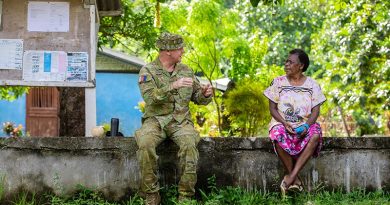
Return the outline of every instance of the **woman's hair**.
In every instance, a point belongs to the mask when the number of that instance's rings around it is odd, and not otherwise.
[[[298,55],[298,56],[300,63],[304,64],[303,72],[305,72],[309,66],[310,62],[308,55],[301,49],[294,49],[289,52],[290,56],[291,55],[295,54]]]

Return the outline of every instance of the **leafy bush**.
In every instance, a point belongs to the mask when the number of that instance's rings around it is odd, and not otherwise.
[[[28,92],[29,88],[30,87],[16,86],[1,86],[0,89],[0,100],[5,100],[12,101],[17,99],[23,95],[24,94]]]
[[[357,123],[358,127],[358,128],[356,131],[358,136],[373,134],[377,133],[378,129],[379,129],[374,120],[368,113],[363,111],[363,110],[360,109],[352,112],[353,116]]]
[[[256,136],[262,131],[267,129],[267,125],[270,119],[270,115],[268,109],[268,101],[263,94],[265,87],[263,84],[252,79],[244,79],[238,82],[236,87],[228,93],[225,102],[225,112],[229,117],[232,123],[232,127],[235,127],[234,134],[246,137],[251,137]]]

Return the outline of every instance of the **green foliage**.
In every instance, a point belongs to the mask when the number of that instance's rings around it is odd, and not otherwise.
[[[311,36],[320,26],[323,18],[317,7],[317,1],[315,2],[307,0],[297,0],[295,1],[289,0],[280,5],[274,5],[262,4],[255,8],[247,4],[245,1],[237,3],[234,8],[239,11],[243,26],[238,27],[246,39],[257,38],[263,42],[263,46],[268,50],[264,53],[264,57],[258,59],[261,63],[262,66],[256,67],[260,70],[265,65],[277,65],[279,66],[284,65],[284,61],[288,54],[288,51],[294,48],[301,48],[309,52],[312,43]]]
[[[389,58],[390,54],[389,21],[389,2],[384,3],[365,0],[343,1],[321,1],[300,0],[296,1],[286,1],[279,6],[260,4],[255,9],[244,2],[235,4],[235,8],[240,11],[240,16],[243,20],[245,26],[241,26],[243,35],[249,36],[256,31],[259,39],[263,39],[268,49],[260,60],[260,65],[257,70],[258,76],[267,75],[264,71],[267,67],[282,65],[288,51],[295,47],[302,48],[308,52],[312,62],[306,74],[312,75],[319,80],[329,101],[333,103],[328,108],[334,108],[340,105],[349,117],[353,110],[362,110],[373,118],[377,127],[376,133],[383,131],[383,112],[389,109],[390,100],[390,67]],[[355,118],[356,122],[362,119]],[[249,61],[243,61],[246,65]]]
[[[264,192],[256,190],[248,191],[238,187],[227,187],[216,190],[218,191],[202,195],[202,202],[197,204],[218,205],[229,205],[233,204],[240,205],[269,204],[311,204],[322,205],[345,204],[386,204],[390,203],[389,197],[389,193],[380,191],[374,192],[367,192],[363,190],[355,190],[349,193],[345,193],[341,191],[322,191],[314,193],[305,193],[289,196],[285,199],[281,199],[279,193],[271,192]]]
[[[163,21],[162,26],[162,30],[171,29],[170,31],[182,34],[186,41],[186,53],[183,62],[190,66],[196,72],[201,72],[208,79],[215,79],[222,76],[221,70],[219,69],[220,55],[222,49],[219,45],[223,37],[223,28],[222,21],[224,8],[223,8],[222,4],[215,1],[193,1],[186,7],[173,7],[174,11],[171,7],[162,6],[162,17]],[[167,21],[171,18],[165,19],[165,12],[169,14],[174,12],[173,18],[177,17],[187,21],[176,22],[178,21]]]
[[[256,190],[249,191],[239,187],[221,187],[217,188],[215,182],[215,176],[208,179],[209,187],[213,187],[208,191],[199,190],[201,196],[197,199],[181,202],[177,201],[178,192],[176,186],[163,187],[160,192],[162,197],[162,204],[167,205],[233,205],[276,204],[311,204],[322,205],[345,204],[390,204],[390,193],[382,191],[369,192],[362,189],[355,189],[348,193],[341,190],[330,191],[320,190],[319,189],[313,192],[304,192],[300,194],[290,195],[283,200],[278,192],[267,192]],[[84,187],[79,187],[79,192],[72,197],[66,198],[51,195],[47,196],[47,203],[37,199],[34,194],[30,195],[22,192],[17,199],[12,202],[7,201],[7,204],[24,205],[37,205],[42,204],[65,205],[143,205],[144,201],[139,195],[135,195],[124,201],[118,202],[107,202],[102,196],[96,192]]]
[[[5,100],[12,101],[20,97],[24,94],[28,92],[29,87],[13,86],[1,86],[0,89],[0,100]]]
[[[282,0],[264,0],[262,1],[264,5],[265,4],[268,5],[273,4],[277,4],[285,2]],[[253,7],[257,7],[258,5],[261,1],[261,0],[250,0],[250,2]]]
[[[123,13],[121,16],[107,17],[103,17],[100,19],[99,36],[98,43],[99,47],[103,46],[116,47],[128,51],[126,52],[141,54],[144,50],[148,51],[155,48],[155,44],[158,34],[158,30],[154,26],[154,5],[147,1],[131,1],[123,0],[121,1]]]
[[[177,185],[173,185],[171,186],[164,186],[160,191],[160,195],[163,196],[161,200],[161,204],[173,205],[177,203],[174,203],[177,201],[178,193]]]
[[[368,204],[389,204],[390,202],[388,197],[389,193],[383,192],[384,191],[369,192],[363,189],[357,189],[347,193],[339,190],[337,191],[324,191],[318,192],[314,194],[308,193],[303,196],[299,196],[298,200],[311,202],[311,204],[355,204],[363,205]]]
[[[213,193],[217,192],[218,188],[217,190],[216,180],[216,176],[214,175],[212,176],[207,179],[208,189],[209,189],[211,193]]]
[[[368,135],[377,133],[378,127],[375,123],[373,119],[368,113],[363,111],[359,109],[360,110],[354,110],[352,114],[358,126],[358,128],[356,131],[358,136]]]
[[[238,81],[243,78],[248,77],[254,78],[259,72],[259,68],[263,66],[261,62],[267,52],[267,40],[264,38],[258,38],[259,34],[260,34],[258,30],[255,30],[253,34],[247,39],[243,37],[239,37],[232,39],[228,39],[224,41],[224,55],[226,60],[224,61],[226,69],[228,71],[228,75],[232,80]]]
[[[37,201],[36,203],[35,194],[33,194],[30,196],[29,194],[22,192],[24,193],[21,193],[18,197],[15,202],[12,203],[15,205],[39,205],[39,204]]]
[[[0,201],[2,201],[6,190],[5,187],[6,178],[5,174],[1,173],[0,174]]]
[[[72,198],[72,203],[68,203],[71,204],[84,204],[88,205],[99,204],[110,204],[105,200],[104,200],[101,194],[92,190],[81,185],[78,185],[77,187],[78,191],[77,192]]]
[[[190,110],[192,115],[192,119],[195,124],[196,129],[199,131],[201,136],[213,137],[217,137],[221,136],[217,126],[218,124],[218,116],[216,106],[218,106],[214,103],[211,103],[206,106],[201,105],[201,106],[195,104],[191,102],[190,105]],[[219,92],[216,92],[216,97],[213,99],[219,103],[217,104],[221,104],[222,100],[222,99]],[[202,125],[202,123],[203,119],[204,121]]]
[[[224,68],[221,66],[226,59],[221,58],[225,46],[224,41],[233,41],[237,37],[237,33],[234,28],[235,24],[238,20],[237,16],[225,14],[226,9],[223,1],[206,0],[204,1],[191,1],[191,3],[185,3],[185,1],[176,1],[169,4],[162,5],[161,10],[162,21],[161,30],[169,30],[170,32],[182,34],[186,42],[186,53],[184,57],[183,62],[192,68],[196,73],[200,73],[210,82],[213,80],[224,77]],[[221,130],[221,105],[219,100],[214,97],[213,102],[218,118],[217,123],[219,134]],[[218,95],[214,92],[214,96]]]
[[[105,200],[103,196],[99,193],[91,189],[85,187],[81,185],[77,185],[77,192],[74,196],[67,198],[60,197],[52,195],[48,195],[49,203],[51,204],[72,205],[113,205],[118,204],[120,203],[112,203]],[[120,204],[126,205],[141,205],[143,204],[143,200],[137,195],[135,195],[122,203]]]
[[[186,25],[189,11],[188,8],[191,5],[185,0],[177,0],[179,1],[174,1],[168,4],[162,4],[161,13],[162,18],[161,21],[161,30],[164,31],[175,32],[179,33],[179,31],[181,27]]]
[[[390,42],[389,1],[353,0],[349,1],[335,0],[289,0],[273,1],[249,0],[243,1],[199,0],[195,1],[171,0],[161,4],[161,31],[168,31],[184,35],[187,46],[183,62],[210,81],[226,76],[237,81],[246,78],[256,79],[265,89],[274,77],[284,74],[283,66],[289,50],[296,48],[302,48],[310,55],[311,64],[305,75],[314,77],[320,84],[328,100],[321,113],[329,115],[337,106],[342,107],[345,116],[353,116],[358,125],[360,134],[376,132],[383,133],[386,119],[383,114],[390,109]],[[125,12],[121,20],[110,17],[102,19],[100,36],[102,44],[111,45],[121,48],[135,49],[135,53],[145,54],[140,50],[152,50],[158,31],[153,24],[156,1],[137,1],[125,1]],[[208,119],[215,119],[221,134],[221,99],[214,98],[213,110],[204,115],[209,115]],[[372,118],[377,129],[367,128],[367,115]],[[148,57],[156,55],[156,52],[148,52]],[[209,130],[203,129],[205,133],[212,132],[209,124]],[[353,111],[366,114],[362,117],[360,113],[353,115]]]
[[[350,114],[354,111],[370,116],[375,120],[377,125],[381,125],[380,119],[380,115],[383,115],[385,110],[389,110],[390,106],[390,62],[389,58],[390,54],[390,26],[389,1],[379,2],[364,0],[353,0],[348,2],[340,1],[331,1],[323,8],[327,10],[322,27],[318,32],[313,35],[312,53],[314,63],[323,69],[317,71],[316,75],[320,78],[324,85],[324,91],[328,94],[328,98],[335,106],[339,105]],[[360,127],[362,134],[368,132],[372,132],[372,129],[366,130],[369,125],[362,122],[363,117],[356,113],[354,116]]]
[[[258,135],[260,131],[265,130],[268,123],[270,119],[270,115],[268,109],[268,100],[264,97],[263,92],[265,88],[264,84],[258,82],[252,79],[244,79],[239,82],[235,88],[229,92],[225,101],[225,108],[230,120],[234,123],[231,124],[237,129],[239,133],[234,133],[246,137],[253,137]]]

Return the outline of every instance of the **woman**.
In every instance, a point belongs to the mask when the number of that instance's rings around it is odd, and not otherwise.
[[[317,157],[322,145],[322,133],[320,125],[316,121],[320,112],[320,106],[326,99],[322,92],[320,87],[312,78],[308,77],[303,74],[307,69],[309,65],[309,57],[302,49],[295,49],[289,52],[289,56],[285,63],[285,71],[286,75],[275,78],[269,87],[264,91],[264,95],[269,99],[269,109],[272,116],[269,129],[269,135],[274,145],[275,151],[282,162],[287,173],[282,180],[280,187],[283,196],[289,190],[303,190],[302,182],[298,176],[299,173],[311,156]]]

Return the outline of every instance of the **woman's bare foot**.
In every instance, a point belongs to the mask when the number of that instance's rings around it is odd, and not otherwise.
[[[303,186],[301,185],[303,184],[302,181],[299,176],[297,177],[296,178],[293,183],[293,185]]]
[[[290,175],[285,175],[283,179],[284,182],[287,188],[291,186],[295,181],[297,179],[291,179]]]
[[[289,190],[291,191],[298,192],[302,192],[304,190],[303,183],[299,176],[297,177],[295,178],[297,179],[295,179],[293,184],[289,186]]]

